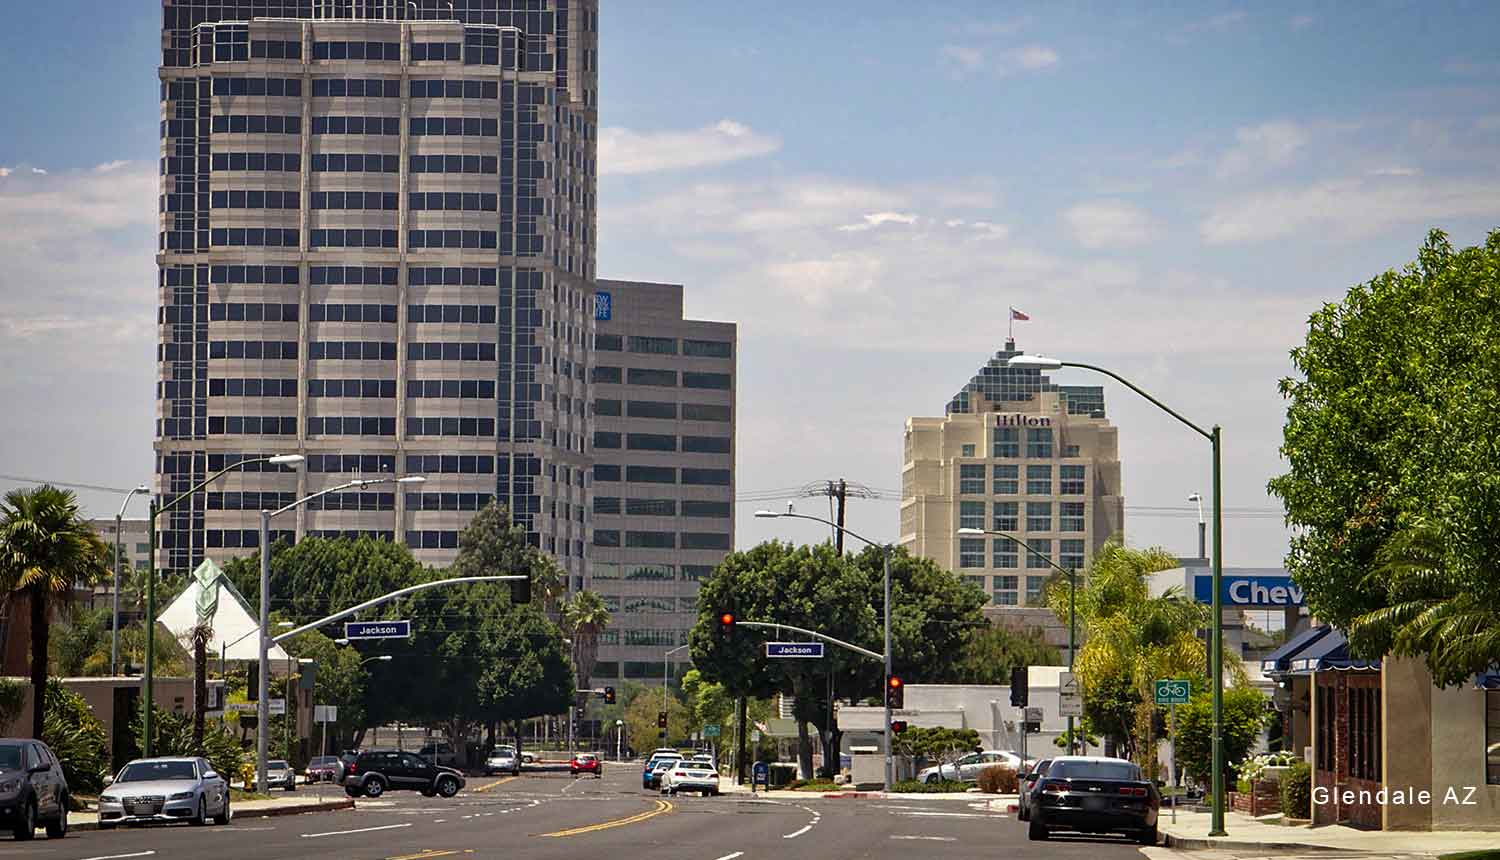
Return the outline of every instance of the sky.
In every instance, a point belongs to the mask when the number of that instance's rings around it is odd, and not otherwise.
[[[1432,227],[1469,246],[1500,225],[1500,6],[1490,3],[1305,3],[1039,4],[822,0],[814,5],[604,1],[601,16],[599,276],[684,283],[689,316],[739,323],[738,544],[824,538],[816,526],[752,519],[761,506],[827,513],[826,499],[800,497],[797,488],[840,476],[888,497],[850,500],[849,527],[877,542],[897,537],[903,423],[911,416],[934,416],[1004,342],[1009,306],[1031,315],[1015,329],[1020,348],[1109,367],[1201,424],[1224,426],[1225,565],[1278,566],[1288,538],[1266,480],[1279,473],[1284,404],[1277,390],[1312,312],[1356,284],[1409,262]],[[0,376],[0,490],[18,476],[126,489],[150,478],[153,423],[158,4],[146,0],[16,4],[0,34],[0,65],[10,82],[0,97]],[[1197,524],[1186,495],[1211,487],[1209,445],[1125,388],[1082,371],[1062,372],[1055,382],[1105,385],[1108,415],[1119,428],[1128,542],[1194,554]],[[119,494],[81,490],[90,514],[113,516]]]

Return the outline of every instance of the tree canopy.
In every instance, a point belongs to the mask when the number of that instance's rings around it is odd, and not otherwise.
[[[1494,407],[1500,400],[1500,231],[1490,233],[1483,246],[1456,250],[1442,232],[1432,231],[1412,263],[1352,287],[1342,301],[1328,304],[1310,317],[1306,342],[1291,353],[1297,376],[1282,380],[1280,389],[1289,404],[1281,451],[1289,470],[1268,484],[1283,501],[1293,534],[1286,565],[1303,589],[1312,614],[1348,631],[1355,654],[1373,657],[1390,653],[1424,658],[1439,684],[1457,684],[1500,661],[1500,543],[1500,411]]]

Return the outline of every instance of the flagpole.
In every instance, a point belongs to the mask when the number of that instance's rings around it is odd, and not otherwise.
[[[1013,306],[1008,311],[1008,331],[1007,340],[1013,342],[1013,327],[1015,315]]]

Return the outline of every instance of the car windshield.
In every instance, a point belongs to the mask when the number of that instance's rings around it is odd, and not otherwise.
[[[1141,777],[1139,767],[1133,763],[1121,761],[1057,761],[1052,764],[1047,773],[1048,777],[1074,779],[1097,779],[1131,781],[1139,781]]]
[[[310,760],[309,765],[314,766],[331,765],[339,760],[330,756],[321,756]]]
[[[654,770],[665,770],[669,769],[675,765],[675,760],[659,762],[654,768]]]
[[[7,770],[16,770],[21,768],[22,754],[22,749],[20,745],[0,745],[0,769]]]
[[[146,761],[131,763],[122,770],[117,782],[122,783],[161,780],[190,780],[195,778],[193,763],[186,761]]]
[[[288,763],[284,760],[272,760],[267,763],[267,767],[270,769],[288,769]]]

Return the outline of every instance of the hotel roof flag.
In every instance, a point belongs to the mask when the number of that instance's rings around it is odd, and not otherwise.
[[[1023,321],[1030,321],[1030,316],[1024,312],[1012,307],[1009,308],[1008,335],[1008,340],[1013,340],[1013,323],[1018,320]]]

